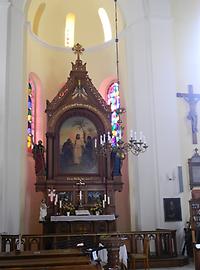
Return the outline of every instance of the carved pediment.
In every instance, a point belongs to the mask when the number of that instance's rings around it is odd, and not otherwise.
[[[78,53],[78,57],[75,62],[76,63],[72,63],[72,69],[67,80],[67,81],[54,98],[51,102],[47,101],[46,112],[49,118],[56,113],[57,110],[62,110],[62,107],[66,107],[67,105],[79,107],[82,107],[89,104],[90,106],[98,109],[102,114],[106,115],[110,115],[111,111],[110,108],[100,94],[93,84],[91,79],[89,78],[88,73],[86,69],[86,63],[83,64]]]

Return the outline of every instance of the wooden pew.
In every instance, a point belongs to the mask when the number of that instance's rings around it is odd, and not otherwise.
[[[33,269],[40,270],[76,270],[85,269],[92,270],[98,269],[98,266],[92,264],[88,256],[84,254],[79,250],[75,249],[62,249],[60,250],[46,250],[35,252],[26,251],[18,253],[0,253],[0,269],[13,270],[29,270]]]

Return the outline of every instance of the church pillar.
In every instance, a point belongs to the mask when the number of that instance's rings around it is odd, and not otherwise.
[[[6,163],[5,165],[6,157],[5,159],[6,153],[5,141],[6,135],[6,95],[7,81],[6,83],[7,59],[8,54],[7,51],[7,42],[8,20],[8,11],[10,4],[8,1],[2,0],[0,2],[0,31],[1,35],[0,42],[0,60],[1,58],[0,65],[0,121],[1,125],[0,132],[0,150],[1,148],[0,155],[0,187],[1,185],[0,192],[0,216],[3,217],[5,216],[6,207],[5,206],[5,199],[6,181],[5,183],[6,177]],[[2,232],[6,230],[5,225],[4,218],[0,218],[0,232]]]
[[[174,224],[165,223],[164,218],[163,197],[174,197],[179,195],[177,180],[171,182],[167,179],[167,175],[177,174],[177,167],[180,163],[180,146],[177,121],[176,94],[176,90],[174,70],[173,37],[172,21],[170,11],[170,2],[167,0],[160,1],[156,0],[154,1],[135,1],[132,3],[135,13],[135,17],[128,28],[126,37],[127,43],[128,77],[128,91],[125,95],[127,107],[128,128],[132,128],[138,132],[143,131],[146,137],[149,148],[145,153],[135,157],[130,154],[129,159],[130,201],[132,217],[132,229],[153,230],[159,227],[164,228],[172,228]]]
[[[23,218],[20,211],[23,209],[24,189],[24,171],[25,147],[26,143],[25,134],[25,105],[24,94],[25,85],[23,75],[23,68],[24,61],[23,57],[24,45],[24,16],[22,11],[13,4],[9,5],[8,1],[0,1],[0,28],[1,32],[0,47],[0,68],[4,71],[0,73],[1,79],[3,79],[3,89],[1,86],[1,97],[0,102],[4,106],[0,106],[0,110],[2,118],[1,125],[3,124],[0,135],[1,151],[1,160],[0,164],[1,168],[1,175],[0,179],[1,183],[1,193],[0,206],[1,212],[0,227],[0,232],[16,233],[20,233],[20,223]],[[2,32],[4,36],[2,37]]]

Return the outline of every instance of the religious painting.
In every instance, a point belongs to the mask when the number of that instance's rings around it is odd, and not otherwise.
[[[60,163],[60,170],[62,174],[98,174],[98,166],[97,159],[95,151],[95,140],[97,137],[97,131],[96,127],[91,120],[83,116],[72,116],[64,121],[60,128],[59,139]]]
[[[103,196],[104,192],[102,191],[88,191],[87,196],[88,204],[93,204],[99,201],[102,201],[103,200]]]
[[[165,222],[169,222],[182,221],[181,203],[180,198],[165,198],[163,199],[164,205],[164,210]]]

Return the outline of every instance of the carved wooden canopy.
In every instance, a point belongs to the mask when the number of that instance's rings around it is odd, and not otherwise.
[[[122,184],[120,175],[113,177],[112,173],[111,156],[111,151],[108,151],[106,154],[98,155],[94,146],[101,134],[106,134],[111,131],[111,110],[94,85],[88,75],[86,68],[86,63],[83,64],[80,55],[83,49],[79,43],[72,48],[77,55],[76,63],[72,63],[72,69],[66,82],[51,102],[47,101],[46,107],[47,121],[47,131],[46,135],[47,139],[46,150],[46,165],[47,169],[46,176],[42,177],[36,177],[36,191],[41,191],[47,194],[49,188],[55,188],[57,192],[70,192],[75,201],[77,197],[76,184],[81,181],[85,183],[84,189],[87,189],[84,194],[87,205],[89,203],[88,194],[97,192],[99,195],[106,194],[110,196],[111,200],[111,208],[114,212],[115,205],[114,192],[122,190]],[[80,156],[80,148],[81,138],[84,142],[84,150]],[[91,152],[91,144],[93,148]]]

